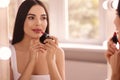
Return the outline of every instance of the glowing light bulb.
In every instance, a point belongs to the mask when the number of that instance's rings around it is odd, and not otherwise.
[[[8,60],[11,56],[11,51],[9,47],[1,47],[0,50],[0,60]]]
[[[108,9],[108,0],[106,0],[102,3],[104,4],[102,5],[104,9]]]
[[[113,9],[117,9],[118,4],[118,0],[114,0],[111,5],[111,6]]]

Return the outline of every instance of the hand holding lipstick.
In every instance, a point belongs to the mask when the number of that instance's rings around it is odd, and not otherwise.
[[[117,73],[119,76],[120,72],[120,61],[119,63],[120,59],[120,50],[119,46],[120,46],[118,39],[117,34],[118,33],[114,32],[113,36],[108,42],[108,48],[105,54],[106,59],[110,66],[111,67],[109,67],[111,71],[112,69],[112,71],[111,75],[112,73],[111,80],[115,80],[115,78],[114,78],[116,75]],[[117,46],[118,44],[118,48]],[[119,79],[118,78],[118,80],[119,80]]]
[[[107,44],[108,44],[107,48],[108,47],[106,54],[105,54],[108,61],[109,61],[110,56],[114,54],[116,50],[117,51],[119,48],[118,49],[116,45],[118,45],[117,33],[115,31],[111,39],[109,40]]]
[[[58,42],[57,38],[56,38],[52,36],[51,35],[49,40],[49,38],[45,39],[44,43],[46,44],[44,44],[47,51],[47,56],[46,56],[48,61],[55,61],[55,56],[56,58],[57,51],[59,51]]]

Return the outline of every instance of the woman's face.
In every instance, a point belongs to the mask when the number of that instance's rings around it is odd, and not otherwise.
[[[120,34],[120,18],[117,14],[114,20],[114,23],[116,27],[117,32]]]
[[[26,17],[24,25],[24,33],[25,33],[24,37],[27,37],[25,36],[32,38],[37,38],[42,37],[40,36],[44,33],[42,32],[45,32],[47,25],[47,16],[45,11],[44,8],[39,5],[36,5],[32,7],[29,11]]]

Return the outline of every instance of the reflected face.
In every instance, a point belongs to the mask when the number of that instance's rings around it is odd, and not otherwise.
[[[29,11],[26,17],[24,25],[24,34],[25,32],[24,37],[37,38],[42,37],[40,36],[44,33],[42,32],[45,32],[47,25],[47,16],[45,11],[44,8],[39,5],[36,5],[32,7]]]
[[[114,23],[116,27],[116,29],[119,33],[120,31],[120,18],[117,14],[114,20]]]

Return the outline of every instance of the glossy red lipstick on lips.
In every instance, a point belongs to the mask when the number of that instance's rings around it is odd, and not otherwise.
[[[40,29],[32,29],[32,31],[34,31],[36,33],[43,33],[41,34],[45,33]]]

